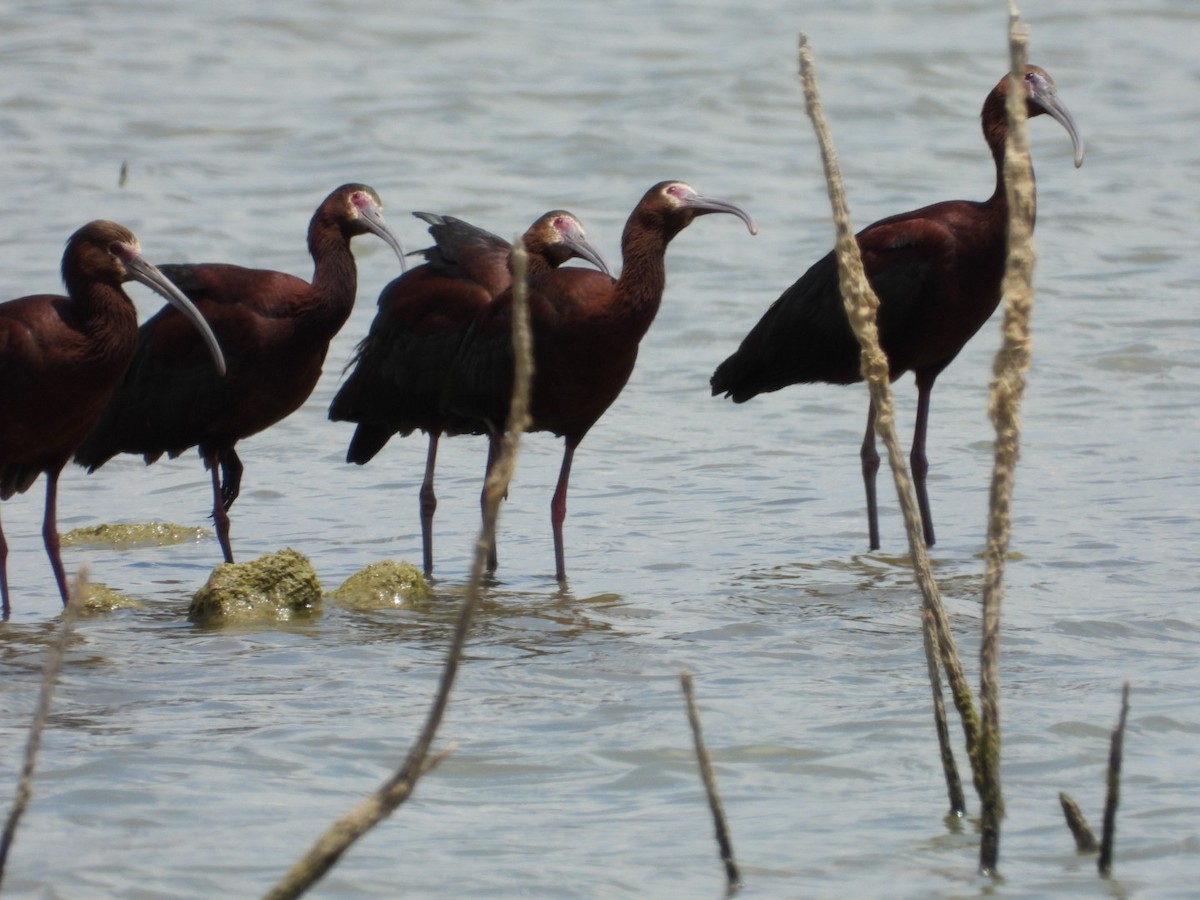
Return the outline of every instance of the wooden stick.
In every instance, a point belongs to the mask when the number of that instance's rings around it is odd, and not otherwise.
[[[818,137],[829,194],[834,213],[840,290],[850,323],[862,347],[862,369],[876,413],[876,429],[885,443],[902,510],[916,579],[923,597],[923,626],[930,632],[925,641],[927,653],[936,648],[939,664],[945,669],[955,704],[963,724],[969,756],[973,759],[979,724],[971,694],[932,572],[924,541],[921,520],[904,456],[896,433],[887,359],[880,346],[875,319],[879,301],[866,278],[858,245],[853,233],[841,177],[831,137],[821,106],[807,35],[800,33],[800,70],[808,113]],[[938,664],[929,665],[938,737],[953,813],[962,813],[961,787],[948,737]]]
[[[47,723],[54,691],[69,641],[88,591],[87,568],[81,568],[77,573],[69,595],[69,600],[63,611],[58,636],[50,646],[45,663],[38,699],[28,736],[22,769],[16,793],[0,839],[0,884],[2,884],[8,856],[15,839],[18,826],[32,796],[32,784],[42,737]]]
[[[980,651],[981,737],[978,763],[982,778],[980,866],[981,874],[996,874],[1004,806],[1000,777],[1001,742],[999,674],[1000,616],[1004,592],[1004,570],[1011,537],[1011,508],[1020,443],[1020,412],[1031,355],[1032,274],[1035,261],[1032,238],[1035,199],[1027,136],[1024,73],[1027,57],[1028,29],[1021,23],[1015,0],[1010,0],[1010,44],[1011,64],[1007,102],[1009,128],[1004,163],[1009,218],[1007,259],[1002,285],[1004,303],[1003,342],[995,358],[990,393],[990,413],[996,433],[994,463],[991,483],[983,594],[983,632]]]
[[[732,844],[710,757],[703,739],[699,715],[695,701],[692,676],[684,670],[679,677],[685,698],[689,722],[692,730],[699,768],[713,818],[716,837],[727,880],[727,897],[735,894],[742,884],[738,867],[733,853]]]
[[[481,532],[475,546],[472,569],[437,692],[425,724],[403,765],[388,781],[333,824],[265,897],[269,900],[288,900],[299,897],[322,878],[359,837],[398,808],[412,793],[418,780],[451,752],[449,748],[429,759],[428,753],[447,706],[471,622],[479,598],[488,550],[494,540],[500,501],[505,494],[515,466],[515,458],[520,436],[529,425],[529,402],[532,373],[532,340],[528,318],[527,255],[519,238],[513,244],[513,336],[515,363],[513,398],[505,437],[499,455],[486,483],[487,496]]]
[[[1071,797],[1063,792],[1059,792],[1059,799],[1068,826],[1075,840],[1078,852],[1095,852],[1099,845],[1080,808]]]
[[[1107,779],[1107,792],[1098,865],[1098,872],[1106,878],[1111,874],[1113,852],[1115,841],[1115,824],[1117,808],[1119,803],[1119,786],[1123,752],[1123,742],[1129,708],[1130,685],[1127,681],[1123,687],[1121,708],[1118,723],[1112,734]]]

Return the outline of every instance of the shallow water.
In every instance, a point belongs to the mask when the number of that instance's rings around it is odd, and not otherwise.
[[[649,184],[672,177],[746,206],[761,226],[755,239],[731,216],[699,220],[670,246],[666,298],[628,387],[577,453],[566,532],[569,590],[555,584],[547,510],[562,447],[546,434],[528,437],[501,524],[499,581],[488,589],[441,737],[458,748],[401,812],[359,844],[318,888],[316,896],[719,896],[724,887],[676,680],[691,670],[749,896],[1189,896],[1200,877],[1197,538],[1199,334],[1195,248],[1200,13],[1191,2],[1029,5],[1033,59],[1052,72],[1087,141],[1087,162],[1075,171],[1066,134],[1045,118],[1030,124],[1039,191],[1036,331],[1004,612],[1004,826],[1000,885],[976,877],[976,820],[947,821],[902,524],[884,480],[883,552],[867,553],[857,454],[867,404],[863,388],[796,387],[738,406],[708,397],[707,378],[764,309],[833,239],[824,187],[795,75],[796,32],[809,32],[856,223],[949,197],[986,197],[993,175],[976,123],[980,101],[1008,64],[1003,3],[684,4],[418,3],[214,0],[203,7],[129,2],[10,4],[0,10],[4,297],[55,289],[62,242],[79,224],[102,215],[133,227],[152,261],[227,260],[309,274],[302,234],[314,206],[340,182],[372,183],[410,249],[427,238],[409,209],[452,213],[508,236],[554,206],[573,210],[614,265],[624,217]],[[332,608],[310,625],[209,631],[187,624],[186,604],[220,556],[215,540],[125,551],[69,549],[66,564],[144,601],[147,609],[84,620],[72,644],[5,886],[12,896],[244,896],[264,892],[322,829],[397,766],[425,715],[462,590],[475,531],[483,444],[446,440],[439,465],[436,602],[408,612],[351,613]],[[247,473],[232,525],[240,559],[292,546],[309,556],[329,588],[378,558],[419,559],[416,499],[424,439],[398,440],[364,469],[342,463],[349,431],[324,413],[395,263],[381,241],[358,240],[360,301],[309,404],[280,425],[239,445]],[[937,382],[930,433],[935,570],[974,682],[990,447],[985,391],[999,331],[993,320]],[[2,508],[15,613],[0,629],[0,784],[14,785],[58,600],[40,542],[41,485]],[[208,477],[191,454],[147,468],[131,456],[61,480],[61,530],[108,521],[206,523]],[[1114,878],[1101,883],[1063,826],[1056,792],[1069,791],[1099,828],[1108,740],[1124,679],[1133,687]],[[896,385],[903,434],[912,426],[911,378]],[[144,316],[158,300],[132,287]]]

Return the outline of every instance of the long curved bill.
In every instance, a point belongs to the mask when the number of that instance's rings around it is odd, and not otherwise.
[[[368,229],[386,242],[398,256],[402,272],[407,270],[406,254],[401,242],[384,218],[381,210],[373,204],[366,204],[359,207],[359,212],[363,222]]]
[[[156,267],[142,256],[138,249],[122,244],[123,253],[122,260],[130,278],[143,284],[162,296],[188,318],[201,334],[210,351],[219,374],[223,376],[226,372],[225,360],[218,342],[208,323],[187,296]]]
[[[754,220],[747,211],[734,203],[693,193],[686,200],[687,205],[695,210],[697,214],[714,213],[727,213],[735,215],[743,221],[752,235],[757,235],[757,226]]]
[[[1062,125],[1072,140],[1074,152],[1074,164],[1077,168],[1082,165],[1084,157],[1084,145],[1073,116],[1059,96],[1053,83],[1046,78],[1036,77],[1030,93],[1030,100]]]
[[[580,230],[563,236],[563,243],[578,257],[596,266],[601,272],[612,277],[611,271],[603,258]]]

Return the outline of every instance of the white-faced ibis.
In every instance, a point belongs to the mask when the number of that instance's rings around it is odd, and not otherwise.
[[[121,285],[131,279],[145,284],[182,310],[181,326],[198,330],[197,348],[215,377],[224,371],[224,363],[214,335],[190,301],[157,269],[142,256],[137,239],[128,229],[111,221],[97,220],[79,229],[67,242],[62,261],[62,276],[68,295],[31,295],[0,304],[0,500],[27,490],[42,472],[47,480],[43,538],[64,606],[69,598],[56,523],[57,482],[62,469],[103,412],[117,384],[132,360],[138,335],[136,309]],[[5,619],[10,611],[6,564],[8,547],[0,528],[0,591]]]
[[[730,212],[743,220],[753,235],[758,230],[751,216],[733,203],[701,196],[686,183],[666,180],[649,189],[629,216],[622,238],[623,269],[618,280],[590,269],[562,268],[545,271],[529,279],[529,308],[533,340],[534,371],[531,403],[532,431],[549,431],[565,439],[563,462],[550,507],[557,580],[566,581],[562,529],[566,513],[567,488],[574,452],[586,434],[619,395],[634,369],[639,343],[656,316],[665,286],[665,253],[668,243],[699,215]],[[507,416],[513,380],[513,353],[511,343],[511,290],[489,307],[465,343],[446,390],[446,406],[451,412],[487,421],[494,430],[502,429]]]
[[[228,512],[238,495],[243,467],[234,447],[237,441],[268,428],[300,407],[317,384],[329,344],[352,312],[358,275],[349,242],[356,236],[372,232],[384,239],[403,260],[403,247],[383,218],[381,201],[372,187],[349,183],[334,190],[318,207],[308,227],[308,247],[315,264],[311,283],[286,273],[217,263],[170,265],[162,267],[204,314],[221,341],[228,363],[228,376],[219,380],[202,364],[200,343],[172,309],[165,308],[141,326],[135,358],[102,418],[74,455],[77,462],[94,471],[119,452],[143,454],[148,465],[166,453],[173,457],[196,445],[212,480],[214,523],[225,561],[232,562]]]
[[[935,543],[926,486],[927,464],[925,444],[931,390],[936,378],[998,307],[1006,256],[1007,204],[1003,162],[1008,127],[1005,106],[1008,87],[1007,75],[990,91],[982,107],[982,129],[995,161],[996,183],[992,196],[984,202],[948,201],[879,220],[856,235],[868,279],[879,298],[878,327],[892,379],[913,370],[919,397],[910,459],[927,545]],[[839,289],[836,258],[832,252],[816,263],[777,299],[742,342],[740,348],[717,368],[711,380],[713,395],[722,393],[738,402],[797,383],[850,384],[861,380],[859,345],[850,328]],[[1061,100],[1049,75],[1039,67],[1027,66],[1024,77],[1028,117],[1048,114],[1065,127],[1073,142],[1076,166],[1082,165],[1083,147],[1073,118]],[[867,499],[870,549],[879,549],[875,480],[880,461],[875,446],[875,407],[871,404],[861,451],[862,469]]]
[[[425,574],[433,570],[432,523],[437,504],[433,480],[438,445],[441,434],[489,434],[488,469],[494,461],[499,433],[480,420],[454,420],[447,417],[442,403],[446,377],[471,324],[511,283],[510,244],[497,236],[454,217],[413,213],[428,222],[436,244],[423,252],[427,261],[390,282],[380,294],[377,313],[366,338],[359,345],[352,364],[354,369],[331,403],[329,419],[359,423],[347,451],[347,462],[363,465],[372,459],[395,433],[406,436],[419,429],[428,434],[428,450],[424,477],[419,496]],[[537,219],[522,236],[531,278],[578,256],[609,272],[603,260],[587,240],[582,224],[569,212],[554,209]],[[494,547],[488,563],[495,569]]]

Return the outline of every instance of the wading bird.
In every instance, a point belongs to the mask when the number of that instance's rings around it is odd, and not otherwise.
[[[997,308],[1006,256],[1008,210],[1003,160],[1008,127],[1005,105],[1008,88],[1007,75],[990,92],[982,105],[982,130],[995,162],[996,184],[992,196],[984,202],[946,201],[878,221],[858,233],[857,239],[868,279],[879,299],[878,328],[893,380],[911,369],[915,375],[918,403],[910,460],[927,546],[935,543],[926,485],[928,465],[925,446],[931,391],[935,380]],[[844,311],[835,256],[832,252],[816,263],[776,300],[742,342],[738,350],[717,368],[711,380],[712,394],[724,394],[737,403],[797,383],[851,384],[861,380],[859,346]],[[1023,80],[1028,117],[1048,114],[1064,127],[1073,141],[1076,167],[1083,163],[1083,145],[1074,121],[1047,72],[1035,66],[1027,66]],[[875,478],[880,462],[875,446],[875,406],[871,403],[861,454],[871,550],[879,549]]]
[[[180,326],[196,330],[201,363],[216,378],[224,373],[224,361],[214,335],[190,301],[157,269],[143,257],[136,237],[127,228],[110,221],[96,220],[77,230],[68,241],[62,259],[62,276],[68,295],[32,295],[0,304],[0,499],[5,500],[28,489],[40,474],[45,473],[47,486],[42,537],[64,605],[69,598],[56,521],[57,485],[61,470],[101,415],[133,356],[138,338],[136,309],[121,285],[134,279],[156,291],[181,310]],[[0,528],[0,590],[3,618],[8,619],[10,608],[6,563],[8,547]]]
[[[227,377],[219,380],[203,362],[200,342],[175,311],[165,308],[141,326],[135,358],[102,418],[77,451],[74,459],[92,473],[119,452],[142,454],[149,465],[166,453],[173,457],[196,445],[212,480],[214,523],[225,561],[232,562],[228,511],[238,496],[243,466],[234,448],[237,441],[268,428],[301,407],[317,383],[329,345],[350,314],[356,294],[357,272],[349,241],[355,236],[374,232],[403,259],[403,247],[383,218],[381,200],[371,187],[350,183],[334,190],[317,208],[308,228],[308,247],[315,265],[311,284],[287,273],[216,263],[165,265],[161,269],[194,301],[221,340],[229,368]]]
[[[573,455],[583,438],[621,392],[633,370],[640,341],[657,315],[665,285],[665,253],[668,243],[699,215],[730,212],[743,220],[753,235],[758,231],[751,215],[732,203],[702,196],[684,182],[666,181],[655,185],[644,195],[629,216],[622,238],[623,269],[618,279],[583,268],[556,268],[529,279],[529,309],[533,342],[532,431],[549,431],[564,438],[564,457],[550,507],[557,580],[566,580],[562,528],[566,513],[567,490]],[[514,374],[511,338],[511,290],[500,296],[477,322],[464,344],[446,388],[446,407],[452,413],[486,421],[493,430],[503,429],[508,411]]]
[[[432,524],[437,502],[433,480],[438,445],[441,434],[489,434],[488,471],[495,458],[500,432],[481,420],[457,420],[446,415],[442,402],[446,378],[469,327],[511,282],[509,242],[454,217],[413,213],[428,222],[436,245],[423,252],[427,261],[390,282],[380,294],[377,313],[366,338],[358,345],[352,371],[330,405],[329,418],[358,423],[347,453],[347,462],[363,465],[372,459],[395,433],[405,437],[419,429],[428,433],[427,461],[419,497],[425,574],[433,571]],[[577,256],[608,272],[604,261],[587,240],[581,222],[567,211],[555,210],[542,215],[524,234],[521,242],[528,255],[528,277],[535,278]],[[489,548],[489,568],[496,568],[495,547]]]

